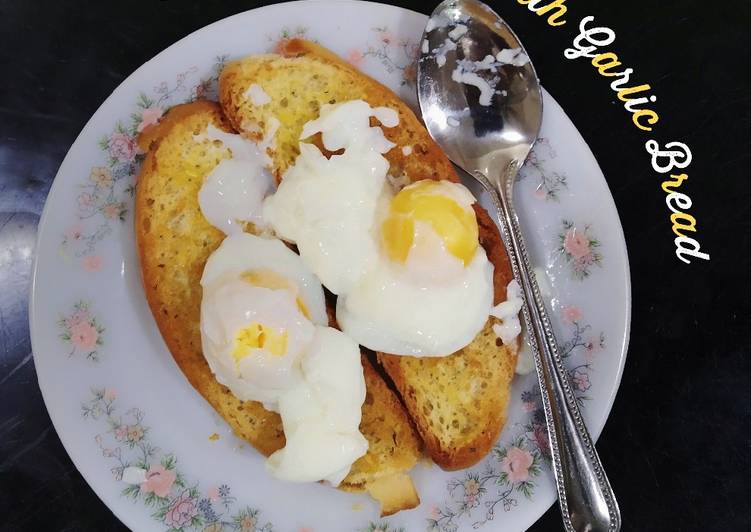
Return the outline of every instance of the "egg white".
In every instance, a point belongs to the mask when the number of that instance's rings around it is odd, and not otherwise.
[[[210,285],[221,276],[230,273],[238,275],[250,270],[269,269],[295,283],[299,289],[299,295],[310,313],[311,322],[318,325],[327,325],[328,323],[323,290],[320,281],[304,263],[299,256],[277,239],[264,238],[246,233],[239,233],[227,237],[208,259],[203,272],[201,283],[204,288]]]
[[[416,283],[413,276],[392,263],[382,260],[366,275],[353,291],[338,299],[336,313],[338,322],[343,331],[364,346],[373,350],[391,354],[417,356],[447,356],[468,345],[480,331],[487,321],[493,298],[493,267],[482,249],[478,249],[474,258],[467,267],[452,273],[452,278],[437,284]]]
[[[302,378],[298,362],[313,339],[315,327],[301,312],[293,295],[288,291],[256,287],[237,277],[230,272],[207,287],[202,298],[201,315],[202,348],[205,357],[218,382],[228,387],[238,399],[261,401],[267,409],[276,411],[279,398],[285,391],[298,385]],[[232,353],[236,345],[237,332],[255,321],[275,330],[284,329],[287,334],[286,351],[279,356],[264,349],[254,349],[252,353],[237,361]]]
[[[367,452],[368,442],[358,430],[361,419],[361,406],[365,398],[366,390],[358,345],[343,333],[333,328],[318,327],[312,344],[302,360],[303,383],[281,397],[279,403],[279,410],[285,430],[286,446],[270,456],[266,463],[267,468],[273,476],[283,480],[298,482],[325,480],[336,487],[349,472],[352,463]]]
[[[336,106],[323,106],[320,118],[305,124],[301,139],[321,132],[324,146],[329,152],[345,148],[344,153],[326,158],[315,145],[303,142],[294,165],[287,170],[276,193],[264,200],[263,216],[281,238],[297,244],[301,256],[329,290],[338,295],[345,293],[354,286],[378,254],[371,235],[371,230],[381,196],[386,186],[386,175],[390,163],[382,156],[394,146],[385,138],[381,127],[370,127],[370,117],[375,116],[383,123],[391,127],[398,123],[398,116],[394,110],[383,108],[372,108],[363,100],[355,100]]]

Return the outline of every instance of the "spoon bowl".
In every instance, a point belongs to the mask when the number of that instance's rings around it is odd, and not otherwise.
[[[423,118],[431,134],[454,163],[467,170],[474,169],[491,179],[490,173],[493,169],[503,167],[511,160],[524,161],[538,136],[542,121],[542,95],[536,72],[523,46],[511,28],[483,3],[472,0],[446,0],[437,6],[423,36],[422,51],[418,64],[418,92]],[[471,83],[455,81],[460,76]]]

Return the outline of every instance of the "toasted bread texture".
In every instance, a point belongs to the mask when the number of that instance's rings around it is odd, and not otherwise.
[[[253,56],[228,64],[220,76],[220,101],[231,123],[239,130],[258,137],[267,132],[276,119],[281,123],[271,153],[277,178],[281,179],[299,152],[299,137],[305,123],[318,117],[321,106],[362,98],[372,106],[386,106],[398,111],[400,122],[397,128],[384,128],[384,135],[398,146],[385,154],[390,164],[390,176],[413,182],[428,179],[459,181],[454,168],[410,108],[389,89],[359,71],[319,45],[300,39],[291,39],[280,45],[279,54]],[[510,384],[516,363],[516,345],[503,346],[492,331],[492,317],[481,332],[466,348],[446,358],[419,358],[379,354],[378,358],[392,379],[423,439],[429,456],[444,469],[460,469],[474,464],[490,450],[505,423]],[[494,298],[497,303],[506,300],[506,286],[512,278],[510,264],[497,228],[484,209],[475,205],[480,231],[480,241],[494,267]],[[249,90],[252,85],[260,86],[271,100],[263,105],[254,105]],[[256,123],[263,128],[264,133],[258,133]]]
[[[267,456],[286,444],[280,416],[268,411],[258,402],[239,400],[225,387],[217,382],[202,354],[200,329],[201,277],[205,262],[224,238],[224,234],[209,224],[202,215],[198,202],[198,193],[205,177],[222,159],[232,155],[222,144],[200,139],[210,124],[229,132],[233,129],[216,103],[200,101],[172,108],[159,124],[145,130],[139,138],[139,147],[146,152],[137,187],[135,225],[144,286],[149,305],[168,348],[188,380],[229,424],[236,434]],[[352,491],[362,491],[390,476],[401,478],[404,491],[412,490],[412,498],[386,501],[384,512],[414,507],[420,502],[406,473],[413,467],[420,455],[421,442],[400,402],[364,356],[363,358],[367,396],[362,412],[361,430],[369,442],[368,452],[356,462],[340,487]]]
[[[274,118],[282,123],[275,137],[275,146],[271,151],[277,179],[293,164],[299,152],[299,138],[305,123],[318,117],[322,105],[361,98],[373,106],[390,106],[399,113],[399,127],[384,129],[385,136],[400,147],[411,146],[413,155],[405,156],[401,149],[393,149],[385,155],[390,164],[390,174],[396,178],[406,175],[415,175],[424,178],[440,179],[455,174],[452,166],[440,149],[430,138],[415,114],[389,89],[361,73],[324,48],[304,40],[291,39],[280,48],[284,56],[273,54],[252,56],[226,65],[220,77],[220,101],[229,119],[237,130],[255,134],[253,124],[258,124],[267,132]],[[267,105],[254,106],[247,89],[254,84],[258,84],[271,99]]]

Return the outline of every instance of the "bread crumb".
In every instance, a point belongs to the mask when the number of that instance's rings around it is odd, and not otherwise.
[[[217,433],[215,432],[211,434],[208,439],[211,441],[217,441],[220,439],[220,435]]]

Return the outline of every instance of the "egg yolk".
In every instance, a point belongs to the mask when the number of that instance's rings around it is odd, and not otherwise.
[[[244,272],[241,276],[242,279],[257,287],[266,288],[274,290],[286,290],[296,296],[296,302],[299,309],[304,316],[310,320],[311,318],[307,307],[301,298],[297,295],[298,290],[296,285],[283,276],[270,269],[258,269]]]
[[[428,223],[441,238],[449,252],[467,266],[474,256],[479,244],[479,231],[474,211],[463,207],[453,199],[443,194],[438,190],[440,186],[438,182],[430,180],[423,180],[401,190],[393,199],[390,205],[389,212],[381,227],[383,245],[391,259],[402,263],[406,262],[414,237],[416,220]]]
[[[235,338],[236,342],[232,354],[237,363],[251,354],[254,349],[264,349],[275,356],[284,356],[287,350],[288,334],[286,330],[282,329],[281,331],[275,330],[257,322],[252,322],[250,325],[239,330]]]

